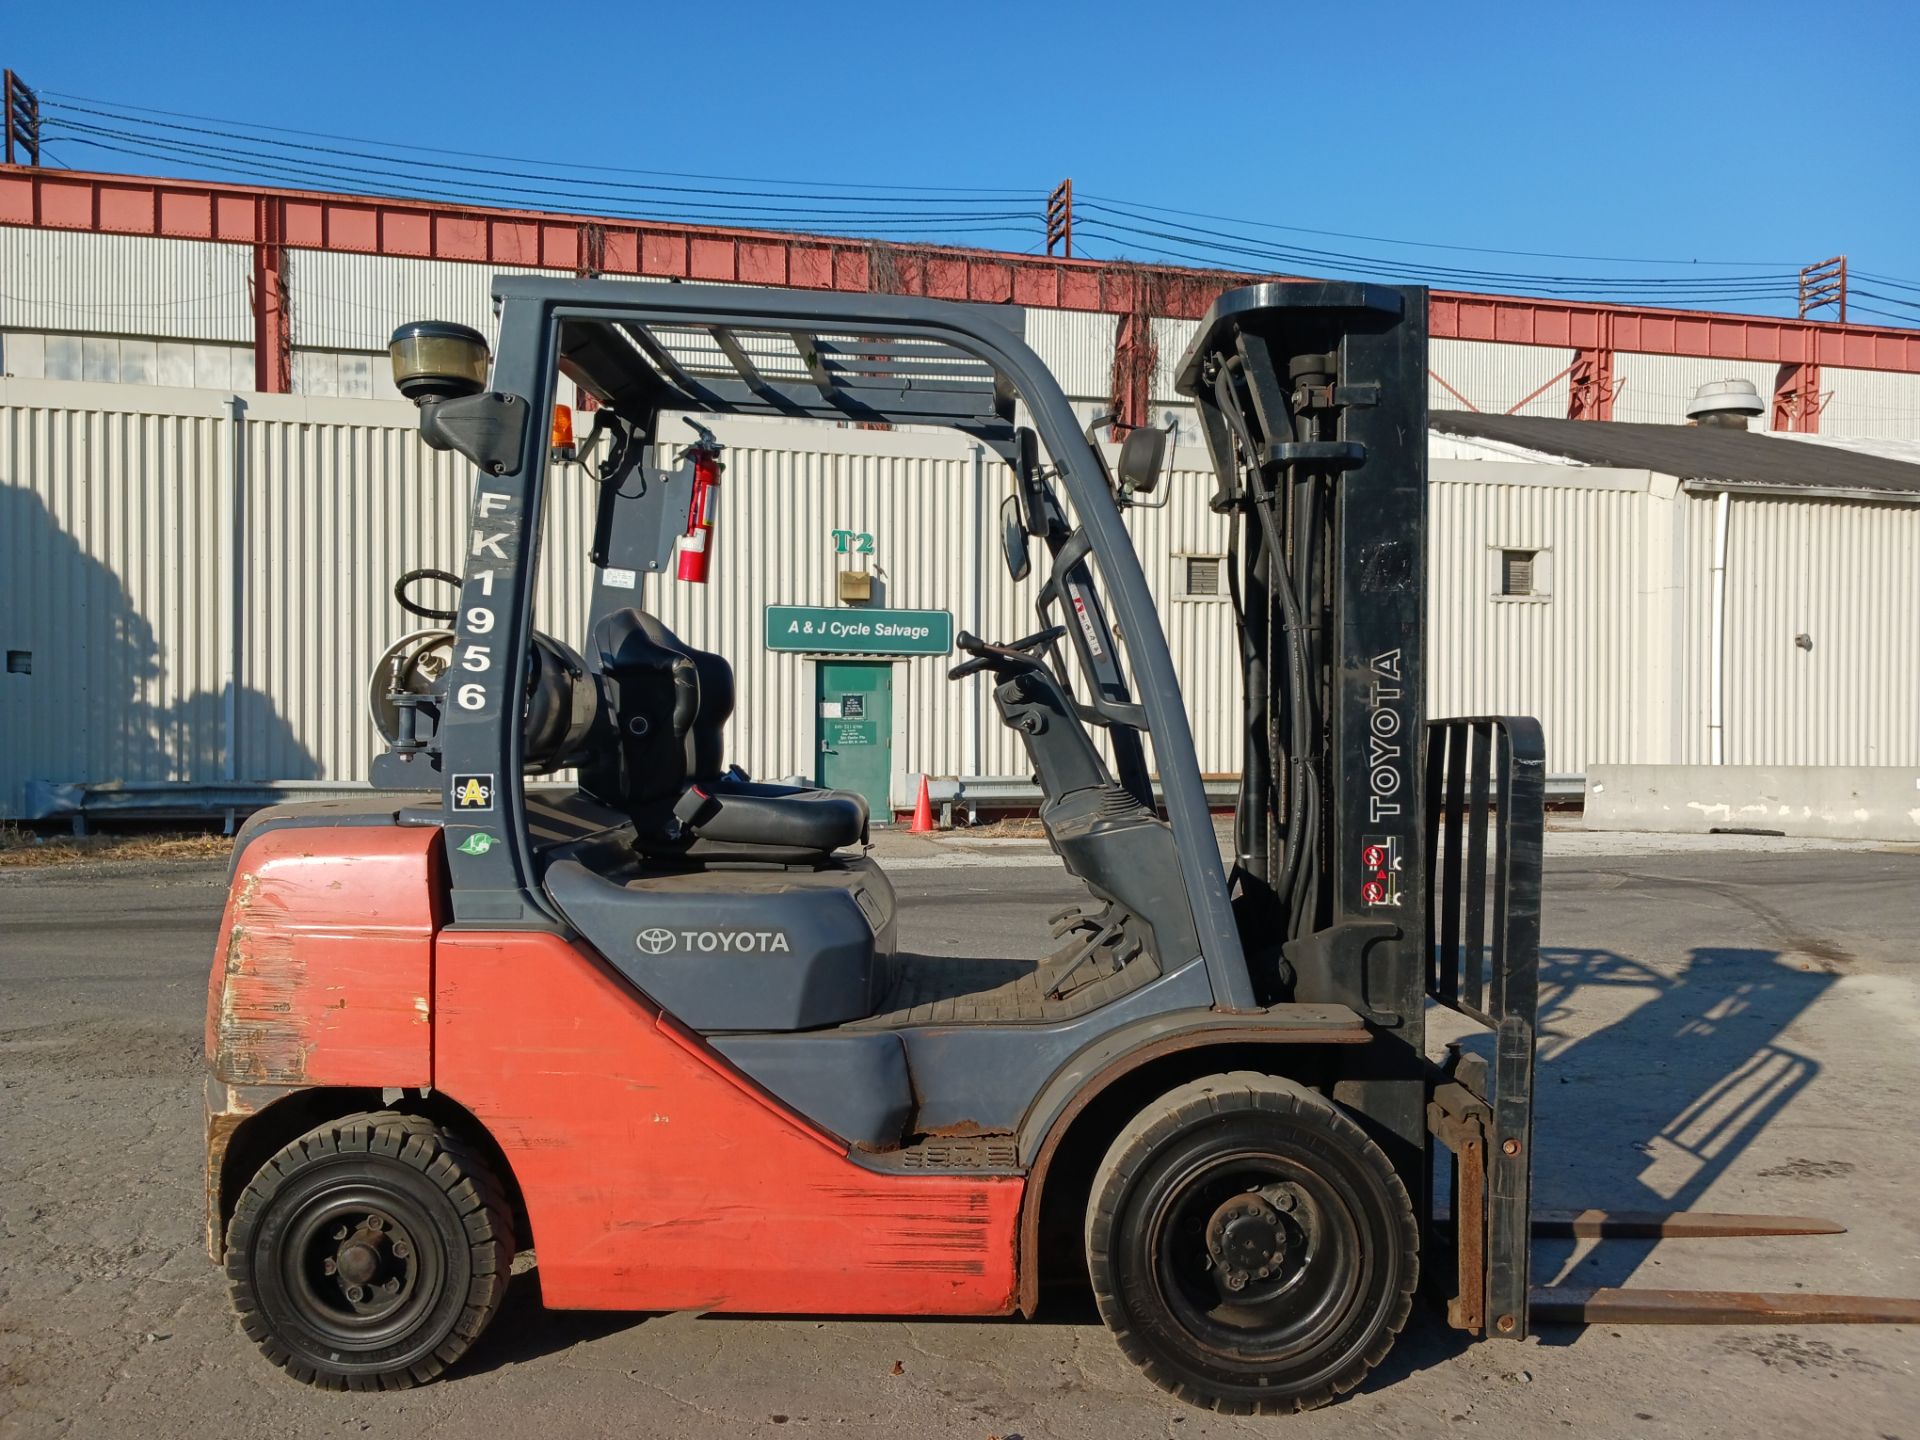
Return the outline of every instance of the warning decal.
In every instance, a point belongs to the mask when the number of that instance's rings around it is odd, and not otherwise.
[[[1400,904],[1402,859],[1396,837],[1363,837],[1361,848],[1361,897],[1368,906]]]
[[[452,809],[463,812],[492,810],[494,802],[494,777],[490,774],[467,774],[452,776]]]

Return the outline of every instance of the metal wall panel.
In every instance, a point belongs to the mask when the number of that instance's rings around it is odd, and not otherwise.
[[[1025,340],[1057,378],[1064,393],[1072,400],[1106,400],[1110,395],[1118,316],[1106,313],[1066,311],[1029,306],[1025,312]]]
[[[1841,437],[1891,437],[1920,439],[1920,375],[1829,367],[1821,367],[1821,383],[1825,396],[1819,424],[1821,433]]]
[[[1469,408],[1484,413],[1513,413],[1565,417],[1569,409],[1570,383],[1567,373],[1577,352],[1565,348],[1437,338],[1430,341],[1428,401],[1431,410],[1458,410]]]
[[[553,274],[533,267],[510,267],[464,262],[410,259],[330,251],[290,249],[287,262],[293,344],[301,347],[385,353],[393,328],[412,319],[438,319],[464,324],[483,331],[491,344],[497,337],[497,322],[492,310],[491,283],[499,274]]]
[[[458,567],[472,475],[464,461],[425,448],[405,403],[0,380],[0,645],[32,673],[0,674],[0,807],[18,814],[23,781],[361,779],[375,750],[364,693],[374,659],[394,637],[419,626],[390,599],[392,579],[416,565]],[[1672,477],[1544,464],[1437,459],[1432,467],[1430,575],[1432,714],[1531,712],[1546,725],[1553,774],[1576,774],[1594,762],[1697,762],[1707,757],[1713,501],[1678,492]],[[997,511],[1010,479],[998,459],[951,432],[872,431],[738,419],[716,426],[730,445],[712,586],[651,580],[649,603],[691,641],[730,655],[740,683],[730,756],[763,777],[813,773],[813,662],[763,648],[763,608],[770,603],[833,604],[836,570],[864,562],[835,554],[832,530],[869,531],[880,604],[952,610],[956,625],[1001,640],[1033,631],[1036,578],[1015,586],[1001,562]],[[1729,763],[1920,764],[1914,627],[1920,614],[1920,507],[1740,497],[1733,502],[1727,662]],[[1227,523],[1205,507],[1213,483],[1194,450],[1166,480],[1169,507],[1126,515],[1181,678],[1203,770],[1233,774],[1240,760],[1238,675],[1229,602],[1183,594],[1185,557],[1225,555]],[[947,682],[948,656],[896,665],[895,773],[1023,775],[1029,767],[1016,737],[997,722],[984,679]],[[572,644],[584,639],[591,487],[567,469],[551,485],[537,623]],[[1499,549],[1543,550],[1551,573],[1544,599],[1496,597]]]
[[[1764,410],[1751,426],[1757,430],[1770,428],[1771,399],[1778,367],[1770,363],[1707,358],[1653,355],[1624,351],[1616,353],[1613,370],[1616,387],[1612,415],[1614,421],[1648,423],[1685,424],[1687,405],[1702,384],[1729,379],[1746,379],[1754,384]]]
[[[1155,318],[1150,322],[1157,353],[1157,362],[1151,390],[1151,398],[1156,405],[1172,403],[1185,406],[1190,404],[1174,387],[1178,364],[1199,328],[1199,320]]]
[[[124,384],[250,391],[255,379],[255,358],[252,346],[219,342],[99,336],[24,331],[0,331],[0,374],[21,379],[82,380]]]
[[[0,225],[0,328],[191,340],[251,342],[253,333],[250,299],[251,251],[247,246],[192,240],[127,236]]]
[[[1724,761],[1729,764],[1920,765],[1920,566],[1920,506],[1736,496],[1730,501],[1726,603]],[[1713,496],[1689,497],[1689,671],[1697,677],[1690,699],[1688,762],[1708,762]],[[1805,634],[1810,649],[1794,643]]]
[[[173,392],[154,405],[155,392],[103,385],[0,381],[0,642],[10,665],[0,676],[0,814],[20,815],[26,779],[217,780],[226,672],[219,606],[229,549],[224,528],[227,402],[220,395]]]
[[[1490,713],[1536,715],[1545,730],[1550,775],[1579,774],[1587,763],[1636,760],[1662,738],[1648,730],[1650,712],[1665,712],[1647,692],[1665,657],[1647,654],[1644,606],[1651,566],[1665,566],[1647,542],[1648,474],[1494,462],[1435,462],[1430,489],[1428,615],[1430,628],[1429,715],[1436,717]],[[1545,552],[1551,572],[1545,596],[1507,597],[1497,594],[1499,552],[1509,548]]]

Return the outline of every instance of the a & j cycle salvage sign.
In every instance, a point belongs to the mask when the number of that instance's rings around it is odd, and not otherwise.
[[[772,605],[765,609],[765,645],[769,650],[835,654],[904,656],[948,654],[952,651],[953,623],[951,613],[943,610],[918,610],[784,606]]]

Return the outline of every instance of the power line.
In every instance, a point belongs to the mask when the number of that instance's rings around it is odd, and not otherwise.
[[[1082,192],[1079,198],[1192,219],[1204,219],[1288,232],[1390,245],[1527,258],[1559,259],[1618,264],[1646,264],[1787,266],[1791,261],[1725,261],[1608,256],[1522,250],[1403,239],[1297,226],[1180,209]]]
[[[484,179],[464,181],[474,189],[532,196],[576,196],[580,190],[665,190],[674,194],[709,194],[771,200],[847,200],[863,205],[1007,205],[1003,200],[935,200],[921,196],[838,196],[834,194],[794,194],[790,196],[769,196],[757,190],[700,190],[691,186],[651,186],[604,180],[582,180],[572,189],[550,185],[523,186],[491,178],[497,175],[515,180],[538,180],[546,178],[521,171],[487,171],[475,165],[443,165],[324,146],[298,146],[277,140],[271,144],[314,154],[380,161],[380,169],[346,163],[340,159],[306,159],[300,156],[259,156],[259,152],[214,144],[205,140],[181,140],[65,119],[53,119],[55,129],[75,137],[98,136],[193,154],[204,152],[251,159],[257,157],[312,167],[317,171],[336,171],[410,180],[414,177],[394,177],[392,166],[427,171],[431,179],[445,179],[442,170],[453,175],[475,175]],[[833,215],[841,210],[790,205],[717,204],[706,200],[651,200],[651,204],[687,209],[729,209],[733,211],[762,211],[776,215]],[[247,140],[251,136],[174,125],[166,128],[229,140]]]
[[[1876,315],[1896,322],[1900,328],[1915,328],[1915,317],[1881,310],[1874,307],[1855,304],[1850,301],[1849,306],[1850,311]]]
[[[1851,272],[1852,278],[1861,278],[1920,294],[1920,284],[1895,277],[1855,269]]]
[[[1091,203],[1084,208],[1153,225],[1172,225],[1173,231],[1124,225],[1119,219],[1103,222],[1113,228],[1145,236],[1180,240],[1210,248],[1279,259],[1288,262],[1359,264],[1425,275],[1443,274],[1463,279],[1578,284],[1673,286],[1693,290],[1708,290],[1719,286],[1760,282],[1784,284],[1797,282],[1797,272],[1724,276],[1640,277],[1606,277],[1506,271],[1439,265],[1275,244],[1231,232],[1164,221],[1157,222],[1123,208]],[[1230,242],[1219,245],[1208,244],[1212,239]]]
[[[834,185],[847,189],[959,194],[1007,199],[1030,198],[1031,192],[1023,190],[995,190],[983,188],[831,181],[788,180],[657,170],[476,152],[287,127],[146,107],[45,89],[40,92],[43,103],[52,98],[101,106],[118,106],[111,114],[127,111],[259,131],[382,146],[388,148],[459,157],[611,173],[764,185]],[[61,105],[46,108],[80,108]]]
[[[362,176],[382,174],[369,168],[296,161],[288,157],[256,158],[237,154],[227,148],[160,139],[143,139],[138,143],[118,143],[90,137],[69,135],[71,143],[142,159],[166,161],[189,160],[211,171],[244,180],[258,180],[262,174],[308,186],[318,185],[365,198],[392,198],[402,188],[415,197],[473,204],[476,191],[495,191],[580,207],[580,198],[561,190],[467,184],[455,189],[409,177],[405,188],[389,184],[372,188]],[[950,215],[904,214],[886,211],[856,212],[795,209],[747,214],[662,214],[664,203],[643,210],[619,209],[594,201],[594,209],[612,218],[674,220],[765,228],[781,221],[852,225],[887,231],[911,230],[916,233],[1032,233],[1038,224],[1037,216],[1024,212],[961,212]]]
[[[1638,288],[1631,278],[1556,282],[1543,277],[1478,274],[1446,277],[1456,283],[1495,289],[1508,287],[1570,299],[1599,299],[1641,295],[1662,303],[1749,300],[1787,301],[1795,292],[1785,283],[1765,285],[1730,281],[1704,282],[1682,288]],[[1332,269],[1382,279],[1423,282],[1436,278],[1431,271],[1360,257],[1318,257],[1303,266],[1298,257],[1157,232],[1164,242],[1153,247],[1156,254],[1216,269],[1231,268],[1224,259],[1280,261],[1268,273],[1297,273],[1302,269]],[[1090,237],[1128,245],[1127,237],[1105,228],[1103,222],[1085,221],[1075,228]],[[1157,233],[1118,225],[1114,229],[1153,236]]]
[[[1854,286],[1848,291],[1849,305],[1852,309],[1852,296],[1863,296],[1914,310],[1920,312],[1920,302],[1882,294],[1878,292]]]

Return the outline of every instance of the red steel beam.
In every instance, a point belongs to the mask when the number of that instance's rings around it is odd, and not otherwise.
[[[252,247],[252,305],[253,309],[256,389],[269,393],[290,393],[292,386],[292,328],[286,258],[284,203],[274,197],[262,196],[257,200],[256,231],[260,238]]]
[[[882,248],[892,260],[900,291],[942,298],[1127,314],[1142,283],[1153,286],[1158,314],[1195,318],[1221,289],[1256,277],[1232,272],[1029,256],[950,246],[920,245],[351,196],[195,181],[0,166],[0,224],[264,244],[262,198],[282,203],[286,247],[579,271],[592,233],[605,248],[600,272],[865,292],[871,256]],[[1792,319],[1433,290],[1429,331],[1434,337],[1920,373],[1920,331]]]

